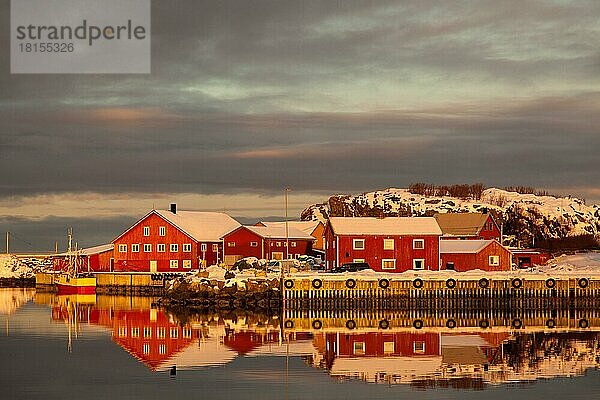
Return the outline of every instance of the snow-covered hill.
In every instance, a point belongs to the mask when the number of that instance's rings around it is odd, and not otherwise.
[[[411,193],[406,189],[391,188],[357,195],[332,195],[327,202],[310,206],[303,211],[301,216],[303,220],[324,220],[329,216],[419,216],[450,212],[482,212],[487,211],[493,214],[497,221],[503,225],[504,233],[509,237],[513,237],[515,244],[531,245],[538,240],[562,238],[581,235],[600,235],[600,205],[586,205],[584,201],[576,198],[568,197],[539,196],[532,194],[523,194],[492,188],[484,190],[479,200],[463,199],[446,196],[425,196]]]

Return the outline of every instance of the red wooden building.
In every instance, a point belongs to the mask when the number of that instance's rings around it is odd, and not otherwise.
[[[81,263],[82,272],[107,272],[112,271],[113,263],[113,244],[107,244],[98,246],[82,249],[77,252],[82,262]],[[53,269],[56,271],[65,271],[68,266],[69,253],[61,253],[52,256]]]
[[[431,217],[393,217],[385,218],[363,217],[330,217],[325,229],[326,262],[328,269],[350,262],[367,262],[373,270],[384,272],[403,272],[409,270],[439,270],[439,241],[442,233],[435,219]]]
[[[281,259],[297,258],[301,255],[305,255],[310,252],[312,244],[315,239],[311,235],[293,227],[288,227],[287,236],[285,227],[277,226],[241,226],[231,232],[223,236],[224,248],[224,259],[227,264],[232,264],[239,259],[247,257],[255,257],[261,259]],[[286,244],[289,243],[289,252]]]
[[[542,265],[546,264],[548,260],[552,257],[550,253],[544,250],[536,249],[522,249],[510,248],[513,256],[513,263],[519,268],[527,268],[531,267],[535,265]]]
[[[441,213],[434,215],[443,233],[442,239],[453,239],[496,240],[501,242],[501,230],[491,214],[485,213]]]
[[[480,269],[486,271],[507,271],[511,270],[512,255],[510,251],[495,240],[442,240],[440,243],[440,253],[442,269],[451,270],[462,272],[476,269]]]
[[[114,271],[167,272],[182,272],[208,265],[217,264],[223,261],[222,255],[223,249],[221,238],[241,225],[225,213],[186,211],[177,211],[175,205],[171,205],[171,211],[157,210],[152,210],[119,236],[113,240],[114,248]]]

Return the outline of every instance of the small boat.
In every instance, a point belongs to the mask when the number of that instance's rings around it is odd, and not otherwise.
[[[79,253],[76,248],[74,252],[72,249],[72,232],[69,230],[68,263],[66,271],[62,272],[56,279],[57,290],[59,295],[64,294],[95,294],[96,288],[96,278],[90,274],[85,274],[80,271],[81,258]]]

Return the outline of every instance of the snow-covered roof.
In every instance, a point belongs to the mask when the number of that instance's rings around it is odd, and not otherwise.
[[[286,236],[286,230],[285,226],[246,226],[244,227],[253,232],[263,238],[270,239],[286,239],[286,237],[290,239],[297,239],[314,240],[315,238],[297,228],[288,226],[288,231]]]
[[[382,358],[376,357],[336,358],[333,363],[330,372],[332,376],[353,376],[360,375],[365,381],[375,381],[376,376],[382,372],[391,375],[395,375],[409,380],[433,374],[441,368],[442,360],[442,356],[420,356],[416,357],[400,356],[391,356]]]
[[[79,255],[86,256],[98,254],[108,251],[110,251],[114,249],[114,244],[102,244],[104,245],[100,245],[92,247],[81,249],[78,251]],[[70,253],[66,252],[65,252],[54,255],[55,256],[66,256]]]
[[[477,235],[484,225],[488,218],[489,214],[479,213],[439,213],[434,215],[444,235],[461,236]]]
[[[310,235],[316,228],[319,225],[320,221],[316,220],[311,221],[288,221],[287,223],[288,227],[293,227],[298,229]],[[264,221],[260,221],[261,224],[267,227],[285,227],[286,223],[285,221],[270,222]]]
[[[493,242],[495,240],[440,240],[440,254],[447,253],[477,253]]]
[[[436,235],[441,235],[442,232],[434,217],[390,217],[386,218],[364,217],[331,217],[329,220],[334,233],[338,235]]]
[[[226,234],[242,225],[227,214],[216,212],[179,211],[175,214],[170,211],[162,210],[155,210],[156,213],[183,231],[197,241],[214,242],[218,242]]]

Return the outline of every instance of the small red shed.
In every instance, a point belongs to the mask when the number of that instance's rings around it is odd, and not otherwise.
[[[548,260],[552,257],[550,253],[544,250],[534,249],[526,249],[510,248],[513,256],[513,263],[519,268],[529,268],[535,265],[542,265],[546,264]]]
[[[507,271],[511,270],[511,266],[512,254],[508,249],[495,240],[442,240],[440,243],[440,256],[443,269],[461,272],[477,269],[488,271]]]
[[[373,270],[383,272],[403,272],[409,270],[439,270],[439,241],[442,233],[435,219],[431,217],[390,217],[386,218],[364,217],[330,217],[325,229],[326,263],[328,269],[350,262],[366,262]]]
[[[78,272],[108,272],[112,271],[113,259],[113,244],[105,244],[97,246],[82,249],[77,252],[82,261],[81,265],[83,270]],[[68,266],[69,253],[61,253],[52,256],[53,269],[56,271],[65,271]]]

